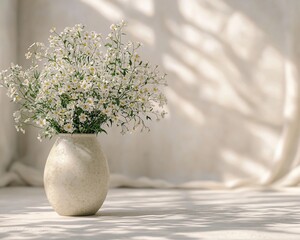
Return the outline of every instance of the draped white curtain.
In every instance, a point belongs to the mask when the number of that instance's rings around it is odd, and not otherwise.
[[[231,188],[245,186],[298,186],[300,182],[299,143],[300,104],[298,31],[300,20],[300,2],[296,0],[274,0],[270,1],[250,0],[243,1],[235,0],[142,0],[32,0],[22,1],[1,0],[0,5],[0,68],[7,68],[12,61],[27,66],[23,56],[28,46],[35,41],[46,41],[49,29],[54,25],[59,30],[77,23],[83,23],[90,29],[106,34],[111,23],[124,19],[128,21],[128,31],[131,38],[144,43],[143,57],[160,66],[162,70],[168,73],[169,86],[166,92],[169,101],[167,118],[160,122],[152,122],[150,133],[134,133],[122,136],[117,129],[109,129],[108,134],[98,137],[108,158],[112,175],[111,186],[154,187],[216,188]],[[27,129],[26,135],[20,135],[14,131],[11,117],[14,106],[9,103],[2,89],[0,95],[0,186],[19,184],[42,186],[42,174],[46,158],[54,140],[39,143],[36,139],[36,129]]]

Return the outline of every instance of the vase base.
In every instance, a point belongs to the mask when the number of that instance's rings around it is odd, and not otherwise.
[[[97,212],[95,213],[91,213],[77,214],[64,214],[56,213],[59,215],[65,217],[83,217],[94,216],[98,213]]]

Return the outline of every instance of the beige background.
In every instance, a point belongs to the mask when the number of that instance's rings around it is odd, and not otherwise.
[[[169,88],[165,91],[169,101],[167,118],[160,122],[152,122],[150,133],[135,133],[121,136],[118,129],[109,129],[108,134],[99,137],[108,158],[112,173],[121,174],[112,176],[113,185],[138,185],[169,186],[159,182],[142,180],[132,181],[140,177],[163,180],[176,185],[185,183],[184,187],[228,187],[244,185],[269,184],[278,180],[285,185],[299,185],[298,161],[299,121],[298,38],[300,2],[296,0],[244,0],[162,0],[30,0],[22,1],[0,0],[0,6],[0,54],[0,68],[6,68],[12,60],[26,66],[24,55],[28,46],[35,41],[46,42],[51,27],[56,26],[60,32],[64,27],[80,23],[84,24],[90,29],[106,34],[111,23],[125,19],[128,23],[128,32],[130,37],[145,44],[141,54],[168,74]],[[53,140],[40,143],[36,140],[36,131],[29,129],[24,136],[15,133],[12,129],[10,112],[13,105],[8,105],[5,96],[1,95],[0,109],[1,149],[2,185],[25,182],[40,186],[43,167]]]

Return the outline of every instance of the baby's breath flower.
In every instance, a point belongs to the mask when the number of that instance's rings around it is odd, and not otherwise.
[[[79,121],[82,123],[84,123],[87,119],[87,115],[86,115],[83,113],[81,113],[79,117]]]
[[[166,85],[165,75],[160,75],[157,68],[142,60],[137,49],[143,45],[141,43],[125,42],[121,41],[126,23],[122,21],[121,23],[111,25],[111,30],[106,39],[94,31],[88,32],[83,25],[78,24],[73,27],[67,27],[61,33],[57,33],[55,27],[50,30],[52,34],[47,45],[40,43],[35,43],[30,46],[26,55],[28,59],[32,57],[32,66],[24,71],[21,66],[12,64],[9,70],[2,71],[0,75],[0,85],[7,88],[7,94],[13,101],[19,102],[20,109],[13,115],[17,124],[16,129],[23,132],[23,123],[35,125],[42,129],[38,138],[52,137],[56,133],[98,133],[105,132],[104,128],[114,124],[122,128],[122,133],[139,128],[148,129],[145,122],[153,116],[159,119],[165,116],[164,106],[167,102],[162,90]]]
[[[23,83],[25,86],[29,86],[29,80],[27,79],[26,78],[23,82]]]
[[[19,111],[17,111],[13,113],[13,116],[16,122],[17,124],[21,118],[21,112]]]
[[[54,27],[50,29],[50,33],[54,33],[56,30],[56,28]]]
[[[64,125],[64,130],[69,133],[72,133],[74,129],[73,128],[72,124],[70,123],[68,123]]]
[[[25,55],[26,59],[30,59],[32,55],[32,53],[31,52],[27,52]]]
[[[37,125],[41,127],[44,127],[46,124],[46,119],[38,119],[36,122]]]

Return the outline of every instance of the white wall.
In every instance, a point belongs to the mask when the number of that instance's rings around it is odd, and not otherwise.
[[[17,0],[1,0],[0,3],[0,69],[5,69],[9,67],[11,62],[17,62]],[[15,131],[12,114],[13,114],[13,108],[10,104],[9,99],[7,98],[4,90],[0,89],[0,154],[0,175],[2,175],[10,164],[13,159],[17,157],[16,150]]]
[[[268,1],[254,0],[250,1],[226,0],[142,0],[28,0],[19,2],[19,52],[21,57],[33,41],[46,41],[49,29],[54,25],[59,30],[77,23],[84,23],[89,29],[107,33],[111,23],[123,19],[128,21],[129,36],[145,44],[142,54],[152,62],[160,65],[164,71],[168,73],[169,87],[166,91],[169,102],[168,108],[169,114],[165,120],[151,124],[152,129],[151,133],[136,133],[122,137],[117,129],[111,129],[107,134],[100,137],[112,171],[135,177],[142,176],[165,179],[176,183],[197,180],[205,180],[228,181],[234,179],[247,179],[258,178],[267,173],[274,164],[274,153],[281,135],[285,119],[283,113],[285,94],[285,64],[288,57],[286,50],[294,33],[289,27],[289,12],[292,8],[296,13],[299,9],[299,1],[289,1],[289,7],[281,0]],[[45,160],[52,143],[38,143],[35,132],[31,132],[20,139],[21,150],[27,164],[43,169]],[[19,61],[25,65],[23,56]]]

